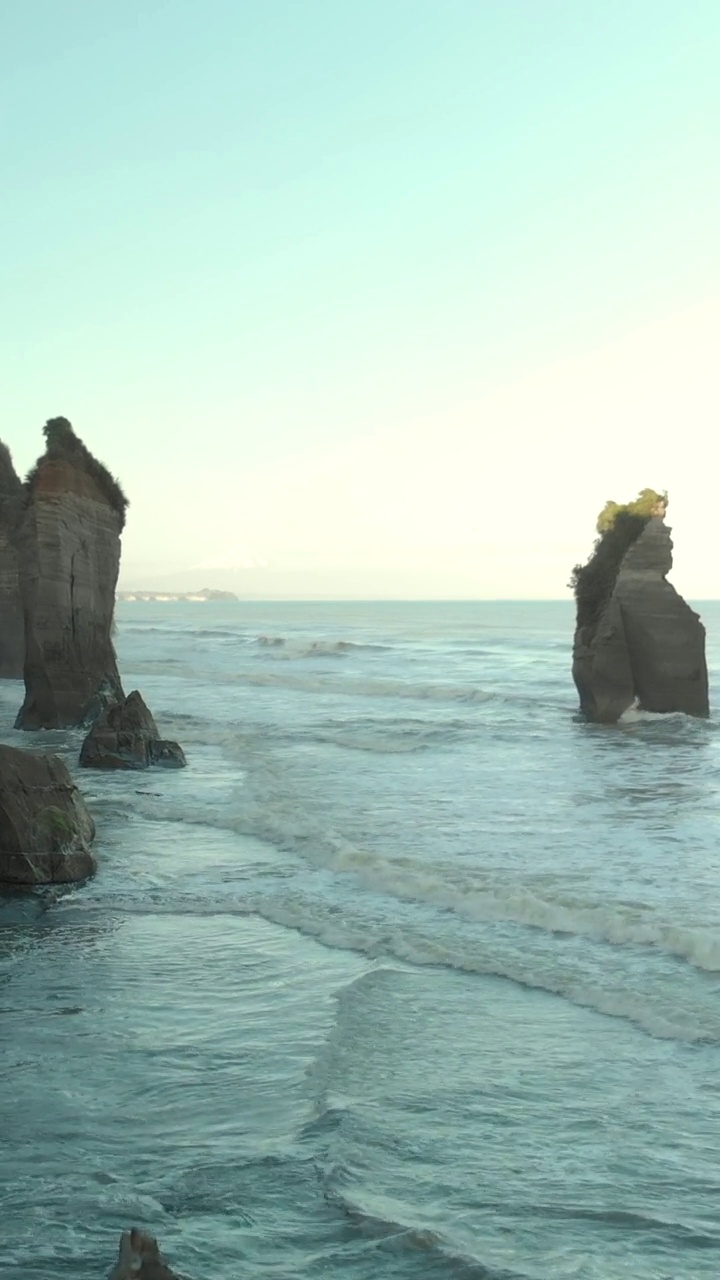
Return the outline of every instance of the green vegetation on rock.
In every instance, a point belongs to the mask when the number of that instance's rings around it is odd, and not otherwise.
[[[634,501],[622,505],[609,499],[598,516],[596,527],[599,534],[590,557],[585,565],[575,565],[569,583],[577,601],[577,626],[579,630],[587,629],[585,639],[589,641],[593,635],[612,593],[619,569],[624,556],[653,516],[664,516],[668,503],[667,491],[660,493],[645,487]]]
[[[70,422],[62,416],[48,420],[43,430],[47,443],[46,452],[36,463],[26,478],[27,489],[31,493],[42,465],[48,459],[64,459],[89,476],[95,483],[110,505],[120,517],[124,527],[127,508],[129,503],[118,480],[114,478],[106,467],[95,458],[75,433]]]
[[[628,514],[641,517],[646,520],[654,516],[664,516],[668,503],[668,495],[666,490],[661,493],[649,488],[645,488],[641,491],[636,499],[629,503],[619,504],[612,500],[608,500],[599,515],[596,524],[597,532],[602,535],[612,529],[621,514]]]
[[[59,851],[68,846],[76,835],[76,828],[69,815],[57,806],[48,806],[37,815],[37,830],[49,837],[54,850]]]

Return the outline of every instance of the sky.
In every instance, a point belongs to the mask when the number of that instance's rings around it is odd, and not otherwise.
[[[228,586],[251,596],[463,598],[562,598],[572,566],[591,551],[596,515],[608,497],[625,501],[643,487],[668,488],[676,551],[673,581],[690,599],[720,598],[717,518],[720,298],[720,6],[716,0],[230,0],[25,0],[0,14],[0,261],[1,435],[24,472],[40,452],[45,419],[62,414],[122,482],[131,500],[119,585],[149,588]]]

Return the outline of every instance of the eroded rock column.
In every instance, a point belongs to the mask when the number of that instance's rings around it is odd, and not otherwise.
[[[665,577],[672,567],[671,531],[660,515],[648,518],[638,536],[626,550],[605,587],[599,613],[588,624],[576,626],[572,672],[580,697],[581,708],[589,720],[611,724],[633,705],[654,713],[680,712],[701,718],[709,715],[708,679],[705,655],[705,630],[699,617]]]
[[[91,722],[108,703],[123,698],[112,639],[115,595],[120,559],[120,536],[124,522],[125,500],[109,473],[90,455],[64,419],[54,419],[44,429],[49,446],[26,482],[24,497],[25,507],[17,531],[18,564],[25,623],[25,699],[15,726],[24,729],[69,727]]]

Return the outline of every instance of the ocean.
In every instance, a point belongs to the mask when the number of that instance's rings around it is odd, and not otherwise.
[[[60,753],[72,767],[97,819],[99,874],[84,887],[0,898],[0,1271],[5,1280],[100,1280],[111,1267],[121,1229],[135,1223],[150,1229],[177,1270],[194,1280],[688,1280],[720,1275],[720,736],[717,722],[633,713],[610,729],[581,723],[570,672],[573,607],[559,603],[123,603],[118,610],[117,645],[125,689],[140,688],[165,734],[186,747],[187,771],[108,775],[76,770],[80,732],[14,733],[20,686],[0,685],[1,740]],[[720,603],[698,605],[707,626],[711,686],[717,690],[720,664]]]

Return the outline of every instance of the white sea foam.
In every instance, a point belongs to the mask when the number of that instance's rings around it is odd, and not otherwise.
[[[286,671],[261,671],[243,671],[227,677],[227,682],[254,687],[273,687],[315,694],[339,694],[349,697],[369,697],[452,702],[484,703],[498,699],[502,699],[503,695],[482,689],[474,685],[460,685],[440,680],[436,683],[414,682],[384,678],[339,677],[322,673],[309,675]]]
[[[305,735],[312,740],[335,745],[345,749],[373,753],[405,753],[438,748],[455,742],[470,734],[477,733],[477,727],[473,721],[403,720],[395,718],[391,721],[361,721],[354,723],[320,725]]]
[[[620,718],[619,723],[625,725],[648,723],[659,723],[686,722],[693,724],[698,723],[682,712],[675,712],[659,713],[647,711],[636,706],[632,706],[625,711]]]
[[[237,791],[228,816],[232,827],[302,856],[337,873],[352,874],[365,888],[400,900],[421,903],[451,911],[466,919],[486,923],[509,923],[556,934],[575,936],[620,947],[627,946],[657,949],[709,972],[720,972],[720,930],[714,922],[670,920],[651,905],[570,893],[561,880],[552,890],[525,870],[522,877],[485,871],[478,864],[465,870],[445,861],[425,863],[413,853],[402,855],[359,846],[305,812],[295,797],[286,793],[282,779],[265,774],[261,780],[250,779],[247,790]]]
[[[183,805],[183,821],[218,827],[253,837],[336,874],[352,876],[363,889],[386,898],[449,911],[461,919],[481,924],[518,926],[549,934],[564,935],[616,947],[653,949],[709,972],[720,972],[720,929],[712,922],[672,920],[662,916],[652,905],[599,900],[591,895],[571,894],[561,883],[552,887],[526,873],[523,877],[484,871],[476,866],[465,871],[446,862],[426,863],[412,854],[392,854],[357,845],[301,809],[294,797],[284,796],[279,780],[270,780],[269,793],[255,794],[251,780],[247,788],[235,791],[232,801],[220,806],[215,800],[199,806]],[[164,814],[161,800],[151,797],[137,802],[141,808],[145,802],[148,817],[178,818],[174,802]]]
[[[696,1043],[720,1043],[720,1017],[706,1009],[675,1007],[660,995],[650,998],[647,992],[612,986],[607,980],[595,982],[574,976],[571,969],[564,969],[551,958],[546,962],[524,955],[521,949],[513,953],[499,949],[496,943],[474,939],[464,943],[440,936],[432,937],[408,926],[372,926],[360,919],[354,920],[329,911],[319,902],[310,903],[304,898],[284,898],[260,896],[249,898],[242,908],[244,912],[253,911],[268,921],[313,937],[328,947],[354,950],[376,959],[388,956],[417,967],[436,966],[508,980],[522,986],[562,997],[579,1006],[632,1022],[653,1037]]]
[[[386,754],[415,752],[450,744],[477,733],[477,726],[473,719],[385,718],[360,717],[348,721],[330,720],[311,723],[295,734],[295,741],[332,744],[351,751]],[[268,726],[260,734],[236,723],[223,724],[176,713],[168,709],[158,708],[157,717],[167,735],[181,738],[185,747],[204,747],[221,748],[231,757],[241,762],[252,756],[260,736],[265,746],[270,738],[276,741],[289,736],[274,726]]]
[[[568,1000],[572,1004],[633,1023],[652,1037],[688,1042],[720,1044],[720,1017],[714,1003],[672,998],[672,987],[660,982],[655,987],[635,988],[631,972],[602,970],[595,977],[579,971],[572,957],[566,963],[561,954],[528,950],[521,941],[474,933],[461,936],[402,920],[372,920],[358,910],[362,903],[348,904],[344,910],[332,902],[299,889],[296,877],[275,877],[265,888],[252,887],[251,880],[238,882],[239,894],[225,883],[215,895],[198,894],[189,889],[169,899],[160,883],[152,893],[144,881],[133,890],[120,888],[113,904],[133,915],[216,918],[254,916],[314,939],[329,948],[357,952],[375,960],[389,958],[417,968],[437,967],[504,980]],[[71,895],[56,909],[74,914],[104,910],[102,897],[90,891],[79,898]],[[267,870],[255,859],[254,864],[260,872]]]
[[[355,641],[344,639],[310,639],[302,637],[289,637],[273,635],[262,635],[257,637],[255,643],[262,651],[258,656],[263,658],[287,661],[327,657],[344,657],[356,653],[385,653],[390,646],[379,643]]]

